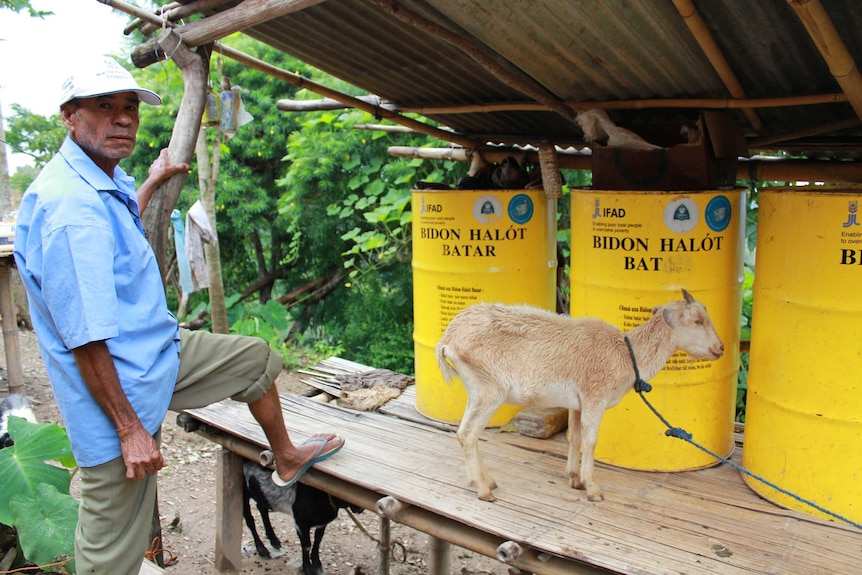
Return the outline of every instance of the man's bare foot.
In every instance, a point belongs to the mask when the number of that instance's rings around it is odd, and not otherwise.
[[[297,448],[296,464],[277,469],[272,475],[273,482],[280,487],[289,487],[295,484],[304,473],[315,464],[328,458],[340,450],[344,444],[344,439],[333,433],[319,433],[311,436]]]

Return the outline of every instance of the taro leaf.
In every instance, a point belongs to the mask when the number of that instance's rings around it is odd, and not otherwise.
[[[68,470],[44,463],[50,460],[58,461],[67,466],[73,467],[74,463],[69,442],[65,430],[55,423],[31,423],[17,417],[9,417],[9,433],[15,444],[10,447],[0,450],[0,523],[15,526],[15,518],[9,507],[9,502],[15,495],[33,496],[37,485],[44,483],[52,486],[62,493],[69,493],[71,475]]]
[[[60,492],[52,486],[42,483],[37,486],[34,496],[16,495],[9,503],[17,519],[16,527],[21,548],[26,559],[39,565],[46,565],[74,555],[74,537],[78,513],[78,501],[71,496]]]

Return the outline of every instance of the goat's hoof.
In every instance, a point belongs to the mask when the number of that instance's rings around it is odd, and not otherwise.
[[[496,500],[496,497],[489,491],[488,493],[482,494],[484,493],[479,493],[478,498],[485,501],[492,502]]]
[[[600,502],[604,500],[604,496],[601,492],[593,493],[589,493],[588,491],[587,498],[588,500],[592,502]]]

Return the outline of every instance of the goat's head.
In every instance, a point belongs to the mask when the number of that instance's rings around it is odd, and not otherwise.
[[[716,331],[704,305],[693,298],[686,290],[682,289],[683,300],[671,302],[653,311],[660,311],[664,320],[673,329],[671,338],[677,349],[683,350],[695,359],[703,359],[716,360],[724,354],[724,346]]]

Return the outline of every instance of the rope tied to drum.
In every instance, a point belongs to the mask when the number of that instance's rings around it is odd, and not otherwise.
[[[667,428],[665,435],[683,440],[722,463],[727,464],[740,472],[797,501],[831,517],[862,530],[862,524],[827,509],[814,502],[789,491],[731,461],[729,457],[719,455],[693,440],[693,435],[682,428],[673,426],[651,403],[644,394],[652,390],[652,386],[641,378],[631,343],[627,335],[623,337],[628,348],[635,374],[634,390],[648,407]]]

